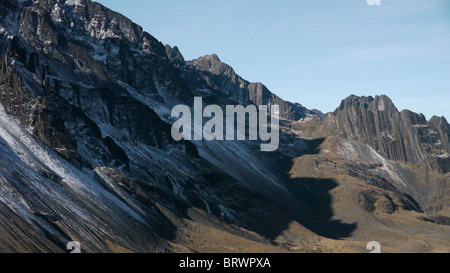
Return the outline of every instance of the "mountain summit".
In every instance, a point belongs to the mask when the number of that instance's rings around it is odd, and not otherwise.
[[[438,171],[442,173],[448,173],[450,164],[450,148],[446,145],[449,134],[448,124],[444,118],[434,117],[428,122],[424,116],[407,110],[399,112],[389,97],[384,96],[368,97],[363,97],[351,96],[342,101],[341,105],[334,113],[334,117],[337,129],[343,137],[357,140],[367,144],[388,159],[423,165],[427,168]]]

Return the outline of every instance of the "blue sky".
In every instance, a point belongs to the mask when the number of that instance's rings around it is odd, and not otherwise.
[[[339,105],[341,100],[351,94],[360,95],[373,95],[384,94],[390,96],[400,111],[406,109],[425,114],[427,118],[437,115],[450,119],[450,0],[381,0],[381,6],[369,6],[365,0],[223,0],[98,0],[104,5],[127,16],[165,44],[177,45],[186,59],[191,60],[207,54],[217,54],[223,62],[230,64],[243,78],[253,82],[262,82],[272,91],[284,99],[300,103],[309,108],[316,108],[324,112],[334,111]]]

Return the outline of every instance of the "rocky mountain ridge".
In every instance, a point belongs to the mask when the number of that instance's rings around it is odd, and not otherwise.
[[[65,252],[68,241],[80,241],[83,252],[206,252],[215,251],[320,252],[349,251],[364,252],[367,242],[377,239],[390,251],[446,251],[449,176],[446,155],[449,151],[448,124],[444,118],[434,117],[429,121],[412,112],[399,113],[387,97],[367,98],[351,97],[333,114],[326,117],[321,113],[281,99],[259,83],[248,83],[214,54],[187,62],[177,47],[165,46],[126,17],[90,0],[14,0],[0,2],[0,239],[0,252]],[[205,102],[223,105],[238,103],[264,105],[279,104],[281,108],[280,150],[273,153],[261,153],[257,142],[175,141],[170,136],[172,106],[179,104],[192,105],[194,96],[202,96]],[[379,234],[381,228],[391,235]]]
[[[363,97],[351,96],[342,101],[341,105],[333,114],[333,118],[337,129],[342,137],[346,138],[355,139],[367,144],[373,148],[379,153],[388,159],[408,163],[424,165],[428,168],[444,174],[450,172],[450,151],[447,139],[449,138],[449,130],[450,126],[444,117],[434,117],[428,121],[423,115],[414,113],[408,110],[399,112],[393,103],[388,97],[383,95],[374,97]]]
[[[285,101],[274,94],[262,83],[251,83],[238,76],[231,66],[222,62],[216,54],[204,56],[186,63],[187,66],[200,72],[201,77],[204,79],[208,87],[219,90],[224,93],[237,103],[245,105],[251,104],[260,105],[279,105],[280,109],[280,115],[291,120],[299,120],[311,115],[325,117],[320,111],[307,109],[298,103],[293,103]]]

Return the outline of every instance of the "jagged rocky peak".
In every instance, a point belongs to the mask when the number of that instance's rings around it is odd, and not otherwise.
[[[450,125],[446,119],[445,117],[434,116],[429,120],[429,124],[431,124],[441,126],[445,129],[450,129]]]
[[[42,30],[44,34],[49,30],[57,28],[61,35],[68,39],[73,38],[79,40],[80,43],[88,43],[93,41],[86,40],[86,33],[93,39],[103,40],[112,39],[118,39],[127,41],[133,45],[132,47],[161,56],[165,56],[165,46],[148,33],[143,31],[142,27],[134,23],[129,19],[121,14],[113,11],[98,3],[88,0],[39,0],[37,1],[18,1],[23,3],[24,7],[22,11],[21,20],[20,24],[23,29],[24,22],[26,27],[33,27]],[[43,42],[49,42],[48,37],[42,36],[40,31],[37,31],[38,37]]]
[[[180,66],[184,66],[186,64],[185,60],[178,47],[176,46],[173,47],[173,49],[170,45],[166,45],[165,47],[167,56],[171,62],[172,61],[175,64]]]
[[[398,111],[391,99],[388,96],[384,95],[372,97],[373,96],[362,96],[360,97],[355,95],[351,95],[342,101],[340,106],[337,110],[336,108],[335,115],[338,111],[342,111],[350,107],[363,108],[367,109],[373,112],[379,111],[384,112],[396,113]]]
[[[191,61],[189,64],[198,70],[212,73],[214,75],[222,75],[230,78],[233,84],[240,88],[246,88],[249,83],[236,74],[233,68],[229,65],[223,62],[219,59],[218,55],[214,54],[210,55],[206,55],[197,59]]]
[[[368,108],[369,102],[370,104],[373,100],[373,97],[364,97],[366,96],[360,97],[353,94],[351,95],[343,100],[342,100],[341,104],[337,110],[336,111],[340,110],[341,111],[347,108],[352,107],[361,107]]]
[[[398,160],[407,163],[418,163],[423,164],[426,168],[445,173],[449,171],[449,165],[447,155],[449,151],[448,123],[446,123],[445,118],[440,118],[436,117],[428,122],[423,114],[418,114],[408,110],[398,111],[391,99],[385,95],[373,97],[360,97],[352,95],[342,101],[341,106],[328,118],[334,121],[340,135],[345,138],[355,139],[369,145],[386,158],[393,160]]]
[[[213,55],[206,55],[197,59],[193,60],[192,59],[192,64],[198,69],[204,71],[208,71],[216,75],[222,75],[220,74],[228,75],[235,74],[235,73],[232,67],[222,62],[216,54],[211,54]]]
[[[5,40],[11,43],[0,43],[6,47],[0,66],[0,102],[8,113],[15,118],[48,146],[55,149],[67,159],[81,160],[82,148],[81,140],[85,137],[91,139],[86,144],[100,147],[106,156],[110,153],[126,158],[113,141],[100,132],[97,124],[108,124],[120,130],[127,130],[137,139],[139,134],[143,141],[156,145],[170,142],[171,138],[159,134],[167,134],[169,125],[159,119],[156,113],[130,94],[118,81],[137,87],[145,86],[138,91],[156,93],[154,81],[167,82],[164,75],[174,80],[176,75],[170,71],[164,46],[157,41],[126,17],[89,0],[72,2],[59,0],[39,1],[21,1],[22,7],[2,3],[0,15],[17,12],[16,16],[6,17],[11,23],[1,20],[0,28],[8,28],[12,25],[18,25],[18,30],[10,35],[0,35],[0,41]],[[133,117],[138,113],[147,117],[146,121]],[[86,135],[77,135],[91,132],[94,137]],[[87,155],[83,158],[87,160],[93,156]],[[77,129],[84,126],[83,133]]]
[[[382,96],[377,96],[375,97],[373,106],[376,106],[376,109],[379,111],[391,112],[393,113],[398,112],[398,111],[391,99],[388,96],[384,95],[380,95]]]

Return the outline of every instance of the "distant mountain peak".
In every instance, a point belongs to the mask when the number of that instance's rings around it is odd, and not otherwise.
[[[442,124],[446,126],[448,129],[450,126],[446,118],[442,116],[433,116],[429,121],[429,123],[438,124]]]
[[[392,100],[387,95],[371,96],[361,96],[351,95],[342,101],[340,106],[336,109],[331,118],[335,119],[337,127],[341,135],[348,138],[358,140],[372,147],[378,152],[389,159],[410,163],[425,162],[423,157],[428,156],[427,167],[443,173],[447,172],[449,169],[448,164],[436,161],[435,156],[441,154],[450,152],[450,145],[441,145],[443,142],[448,143],[448,124],[444,117],[434,117],[428,122],[423,114],[415,113],[409,110],[398,111]]]
[[[348,108],[354,107],[359,108],[365,108],[370,110],[374,112],[378,111],[382,112],[386,111],[391,112],[399,112],[392,101],[388,96],[384,95],[378,95],[374,97],[370,96],[361,96],[351,95],[343,100],[342,100],[341,104],[337,110],[336,108],[335,114],[340,111],[342,111]]]
[[[185,65],[186,63],[186,62],[178,47],[176,46],[173,47],[173,48],[169,45],[165,45],[167,57],[169,58],[170,62],[171,60],[174,64],[179,65]]]
[[[221,62],[221,61],[218,55],[216,54],[207,54],[209,55],[205,55],[198,58],[195,60],[205,60],[214,61]]]
[[[202,57],[195,59],[190,62],[192,66],[193,66],[197,69],[202,71],[206,71],[210,72],[215,75],[223,75],[227,76],[231,78],[235,81],[244,82],[244,80],[237,75],[233,68],[229,65],[221,61],[217,54],[213,54],[211,55],[206,55]]]
[[[376,96],[374,99],[375,104],[376,102],[376,109],[379,111],[383,111],[398,112],[398,110],[395,106],[393,102],[389,97],[385,95],[380,95],[382,96]]]

